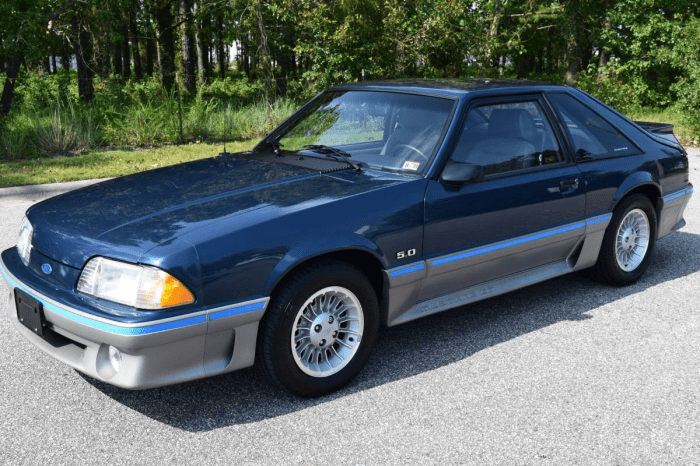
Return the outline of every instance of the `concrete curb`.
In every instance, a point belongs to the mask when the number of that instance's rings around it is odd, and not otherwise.
[[[15,200],[33,198],[43,198],[50,197],[87,186],[103,181],[107,180],[112,178],[102,178],[104,179],[81,180],[81,181],[57,183],[24,186],[4,188],[0,188],[0,201]]]

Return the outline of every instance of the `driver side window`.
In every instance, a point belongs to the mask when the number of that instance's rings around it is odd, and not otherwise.
[[[537,100],[502,104],[483,105],[471,108],[459,139],[451,157],[451,161],[483,166],[486,175],[563,162],[563,155],[548,121]]]

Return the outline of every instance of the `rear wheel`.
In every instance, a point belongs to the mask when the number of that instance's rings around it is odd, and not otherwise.
[[[262,324],[258,345],[258,358],[270,379],[276,384],[289,391],[302,396],[319,396],[336,390],[346,384],[359,373],[367,360],[376,339],[379,324],[378,303],[374,289],[366,278],[358,269],[344,262],[330,260],[321,262],[293,273],[280,287],[273,297]]]
[[[606,231],[598,260],[596,266],[598,274],[603,281],[615,286],[622,286],[631,284],[637,281],[648,267],[656,239],[657,222],[656,213],[652,205],[646,196],[639,194],[635,194],[625,199],[615,210]]]

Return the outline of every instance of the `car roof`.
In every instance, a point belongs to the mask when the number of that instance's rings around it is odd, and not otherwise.
[[[439,94],[454,96],[462,96],[479,91],[501,91],[499,93],[521,93],[573,89],[569,86],[522,80],[472,79],[441,78],[429,79],[416,79],[389,80],[383,81],[368,81],[344,84],[332,87],[328,90],[354,90],[408,92]]]

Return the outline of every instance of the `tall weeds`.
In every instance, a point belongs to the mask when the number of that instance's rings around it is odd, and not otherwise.
[[[179,143],[178,106],[175,94],[164,91],[155,80],[120,82],[116,80],[95,81],[96,98],[89,106],[80,101],[71,81],[64,76],[59,84],[52,83],[53,76],[48,75],[42,80],[29,80],[19,92],[18,105],[6,120],[5,129],[0,129],[0,158],[21,158],[41,155],[67,153],[105,147],[148,147]],[[182,103],[183,131],[186,142],[201,141],[242,140],[262,137],[293,112],[295,105],[291,99],[280,99],[270,104],[257,94],[255,86],[246,84],[245,80],[232,81],[227,79],[210,85],[195,95],[184,96]],[[52,93],[55,97],[52,104],[49,98]]]
[[[53,108],[47,116],[35,116],[36,127],[34,143],[41,152],[48,155],[64,154],[74,150],[87,150],[98,146],[101,141],[101,132],[93,117],[94,110],[90,108],[77,109],[70,99],[59,99]]]

